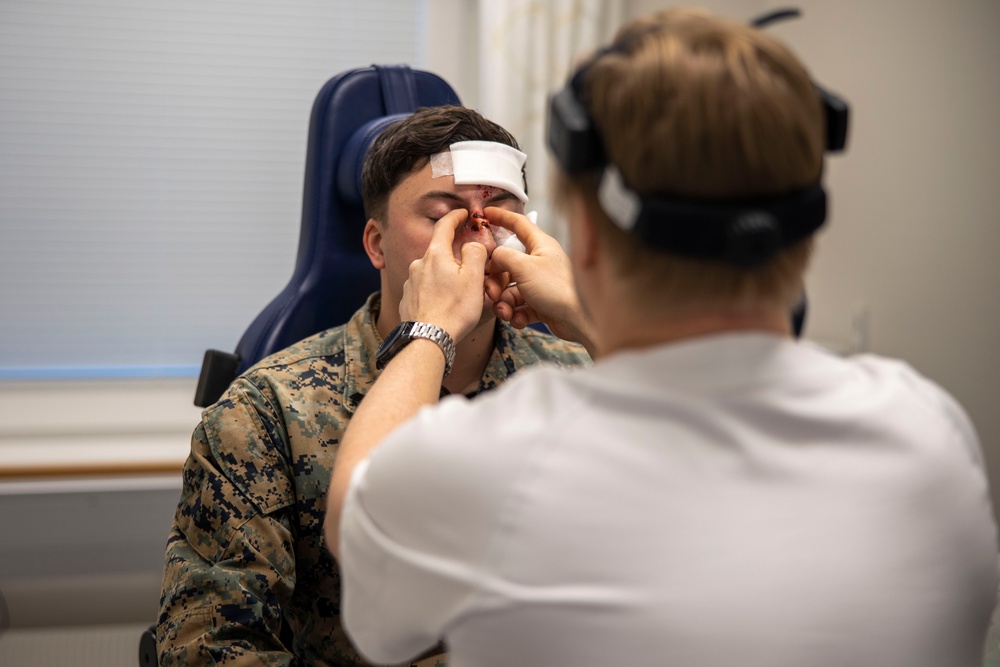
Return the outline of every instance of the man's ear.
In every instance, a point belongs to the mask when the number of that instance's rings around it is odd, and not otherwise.
[[[381,270],[385,268],[385,260],[382,245],[383,236],[381,228],[383,224],[371,217],[367,222],[363,234],[363,245],[370,260],[376,269]]]

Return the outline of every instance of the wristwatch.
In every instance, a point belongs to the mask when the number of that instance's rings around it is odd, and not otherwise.
[[[444,377],[450,373],[455,359],[455,344],[449,333],[442,328],[432,324],[413,321],[403,321],[393,329],[378,349],[376,357],[376,367],[381,370],[407,345],[415,338],[426,338],[438,344],[445,356],[445,364]]]

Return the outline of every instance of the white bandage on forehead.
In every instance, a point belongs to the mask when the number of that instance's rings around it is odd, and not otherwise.
[[[516,196],[523,204],[529,201],[523,186],[522,168],[526,159],[526,154],[510,146],[498,142],[480,141],[465,141],[452,144],[447,151],[433,154],[430,159],[433,178],[452,175],[457,185],[488,185],[501,188]]]

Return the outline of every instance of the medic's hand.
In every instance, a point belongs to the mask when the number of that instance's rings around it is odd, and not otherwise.
[[[435,225],[431,241],[424,256],[410,264],[408,279],[404,285],[399,311],[402,320],[412,320],[434,324],[444,328],[457,344],[473,329],[482,316],[484,275],[487,259],[487,250],[482,244],[471,242],[462,246],[460,263],[453,255],[453,245],[457,228],[465,222],[469,212],[464,209],[455,209],[440,219]]]
[[[490,266],[491,274],[486,281],[486,292],[494,303],[493,310],[497,317],[520,329],[532,322],[542,321],[556,335],[563,339],[581,342],[591,349],[591,328],[581,306],[573,281],[569,258],[555,239],[545,233],[525,216],[503,209],[491,207],[485,210],[485,214],[492,224],[512,231],[526,247],[525,254],[503,246],[496,248],[492,254]],[[506,286],[503,281],[492,277],[504,273],[509,274],[509,280],[517,285]]]

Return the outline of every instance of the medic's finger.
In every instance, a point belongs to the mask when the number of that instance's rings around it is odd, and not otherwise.
[[[504,290],[498,301],[507,303],[513,307],[516,307],[524,304],[524,301],[520,295],[519,286],[515,285]]]
[[[524,305],[513,307],[508,303],[502,301],[493,305],[493,312],[498,318],[509,323],[517,329],[522,329],[531,323],[540,321],[538,315],[530,306]]]
[[[476,242],[468,242],[463,245],[461,249],[462,266],[463,272],[467,267],[476,269],[476,274],[481,277],[486,268],[486,264],[489,259],[489,255],[486,248],[482,243]]]
[[[495,299],[493,307],[494,312],[505,321],[510,321],[510,318],[516,309],[525,305],[523,299],[521,299],[517,286],[507,288],[500,294],[499,298]]]
[[[532,319],[532,315],[529,315],[529,312],[533,314],[533,310],[526,306],[516,309],[509,323],[516,329],[523,329],[532,321],[537,321],[537,318]]]
[[[501,320],[509,323],[514,313],[513,307],[509,304],[501,301],[493,304],[492,309],[496,317]]]
[[[492,223],[514,233],[525,247],[528,254],[539,245],[552,238],[544,232],[526,216],[506,209],[494,207],[489,207],[484,210],[485,217]]]
[[[466,209],[458,208],[447,213],[435,223],[430,243],[427,250],[427,254],[438,253],[445,253],[453,257],[452,248],[457,230],[466,220],[469,214]]]
[[[500,247],[495,249],[491,256],[491,271],[499,273],[505,272],[509,274],[509,280],[519,282],[525,280],[531,267],[532,257],[528,254],[522,253],[510,248]]]
[[[486,292],[489,297],[493,302],[498,301],[510,282],[510,276],[508,272],[502,271],[495,271],[491,261],[489,269],[490,270],[485,279],[484,284]]]

